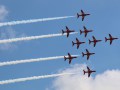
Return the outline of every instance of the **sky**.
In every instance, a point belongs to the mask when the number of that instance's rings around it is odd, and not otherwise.
[[[12,26],[5,26],[0,28],[1,36],[0,34],[1,39],[16,38],[30,36],[42,35],[51,34],[61,33],[61,30],[67,26],[71,29],[73,29],[78,32],[82,29],[84,25],[89,29],[95,30],[91,33],[84,39],[84,35],[76,34],[72,35],[68,38],[65,36],[49,38],[40,39],[28,41],[24,41],[5,44],[0,44],[0,60],[1,62],[25,59],[38,58],[67,55],[68,51],[72,54],[79,54],[80,56],[79,58],[73,60],[70,66],[67,61],[65,63],[64,59],[60,59],[51,61],[47,61],[30,63],[14,65],[8,66],[0,67],[0,81],[3,80],[18,78],[28,77],[40,75],[51,74],[62,72],[70,72],[68,71],[75,72],[80,71],[80,73],[73,76],[69,76],[43,79],[30,81],[11,84],[1,85],[0,90],[35,90],[33,89],[40,90],[80,90],[97,90],[101,89],[106,90],[113,90],[113,88],[119,90],[120,88],[119,79],[120,81],[120,65],[119,54],[120,48],[119,50],[120,40],[114,40],[112,45],[109,45],[109,42],[105,43],[104,37],[108,37],[109,33],[116,37],[120,38],[120,32],[119,21],[120,11],[119,13],[120,4],[119,6],[120,1],[118,0],[103,0],[96,1],[94,0],[80,0],[72,1],[62,0],[58,1],[54,0],[53,1],[45,0],[15,0],[17,1],[0,0],[0,22],[6,22],[18,20],[26,20],[31,19],[46,18],[66,16],[73,16],[77,14],[82,8],[86,13],[90,13],[91,15],[85,18],[85,19],[82,23],[81,18],[73,18],[58,20],[42,22],[28,24],[24,24]],[[88,80],[87,76],[83,76],[81,68],[85,67],[88,66],[92,69],[98,71],[92,75]],[[84,56],[84,59],[81,55],[81,52],[85,52],[85,48],[92,52],[95,52],[95,55],[90,57],[88,62]],[[98,43],[95,48],[91,45],[88,44],[88,39],[92,39],[93,34],[97,39],[103,40],[102,42]],[[77,51],[76,46],[72,47],[72,41],[75,41],[76,36],[79,40],[87,42],[85,44],[80,46],[80,47]],[[93,89],[94,85],[96,87]]]

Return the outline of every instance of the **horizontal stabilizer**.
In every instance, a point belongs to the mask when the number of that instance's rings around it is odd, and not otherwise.
[[[73,47],[75,43],[72,41],[72,45]]]
[[[67,58],[64,56],[64,60],[65,62]]]
[[[64,34],[64,30],[62,30],[62,36]]]
[[[107,38],[105,36],[105,42],[107,42]]]
[[[83,70],[84,75],[85,75],[85,71]]]
[[[82,30],[80,30],[80,36],[82,34]]]
[[[82,51],[82,57],[84,57],[84,53]]]
[[[78,19],[80,15],[77,13],[77,17]]]
[[[89,40],[89,44],[91,44],[91,40]]]

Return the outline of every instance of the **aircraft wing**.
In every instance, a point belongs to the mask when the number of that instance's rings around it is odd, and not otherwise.
[[[110,46],[112,44],[112,40],[110,40]]]
[[[66,30],[70,30],[69,29],[66,25]]]
[[[85,38],[87,35],[87,33],[85,33]]]
[[[88,73],[88,77],[90,77],[91,73]]]
[[[88,49],[86,49],[86,53],[89,53]]]
[[[94,48],[96,46],[96,42],[94,42]]]
[[[86,30],[86,28],[87,27],[83,26],[84,30]]]
[[[77,44],[79,41],[77,37],[76,40]]]
[[[69,31],[67,34],[67,37],[69,37]]]
[[[93,40],[95,40],[97,39],[93,36],[92,35]]]
[[[80,44],[77,44],[77,50],[79,48]]]
[[[87,66],[88,71],[90,71],[90,68]]]
[[[70,59],[69,59],[69,63],[70,65],[72,60]]]
[[[71,56],[69,52],[68,55],[69,59]]]
[[[84,16],[82,16],[82,22],[84,20]]]
[[[90,55],[87,55],[87,61],[89,59]]]
[[[81,13],[84,14],[83,10],[81,10]]]
[[[109,37],[112,38],[112,36],[113,35],[109,34]]]

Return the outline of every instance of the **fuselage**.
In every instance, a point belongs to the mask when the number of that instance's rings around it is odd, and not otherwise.
[[[103,40],[94,40],[90,42],[94,42],[94,43],[102,41]]]
[[[76,44],[82,44],[86,42],[75,42],[77,43],[73,43]]]
[[[72,57],[74,56],[70,57],[66,57],[66,59],[73,59],[78,57]]]
[[[90,73],[95,72],[97,71],[93,71],[91,70],[89,71],[85,71],[85,73]]]
[[[76,31],[72,30],[66,30],[65,32],[67,33],[74,32]]]
[[[81,14],[78,16],[87,16],[91,14],[89,14]]]
[[[89,56],[94,54],[96,53],[85,53],[87,54],[83,54]]]
[[[106,40],[114,40],[119,38],[109,38]]]

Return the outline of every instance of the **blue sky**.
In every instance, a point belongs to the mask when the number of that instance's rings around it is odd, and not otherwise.
[[[120,4],[119,6],[120,1],[118,0],[105,0],[106,1],[102,0],[97,1],[91,0],[90,1],[86,0],[82,1],[82,0],[71,1],[63,0],[58,1],[54,0],[53,1],[43,0],[25,0],[20,0],[12,1],[4,0],[0,0],[1,5],[4,5],[8,11],[9,12],[7,16],[3,22],[8,21],[19,20],[23,20],[41,18],[56,17],[63,16],[74,15],[82,9],[86,12],[90,13],[91,15],[85,18],[85,19],[82,23],[81,19],[71,18],[68,19],[51,21],[43,22],[28,24],[19,25],[8,27],[0,27],[0,32],[3,33],[14,34],[13,37],[31,36],[36,35],[42,35],[56,33],[61,33],[61,29],[65,29],[66,24],[70,29],[74,29],[78,32],[81,28],[83,31],[83,25],[85,25],[88,29],[92,29],[95,31],[94,32],[87,35],[89,36],[85,39],[83,35],[75,34],[77,35],[72,35],[68,38],[64,37],[66,36],[53,38],[41,39],[14,43],[10,44],[10,48],[5,49],[1,49],[0,56],[0,62],[7,61],[36,58],[43,57],[58,56],[65,55],[69,52],[72,54],[81,54],[82,50],[84,53],[86,48],[90,50],[91,52],[95,52],[96,54],[95,55],[90,57],[90,61],[87,61],[86,58],[79,57],[78,59],[73,60],[72,65],[86,63],[92,68],[96,70],[98,72],[94,75],[101,73],[102,73],[107,70],[118,69],[120,69],[119,52],[119,46],[120,42],[119,39],[115,41],[112,42],[114,43],[110,46],[108,42],[106,44],[103,37],[107,36],[107,38],[109,33],[110,33],[114,36],[119,38],[120,32],[119,21],[120,11],[119,13]],[[15,78],[27,77],[29,76],[49,74],[56,73],[61,69],[68,68],[70,67],[70,65],[62,59],[57,60],[32,63],[22,64],[10,66],[1,67],[0,70],[0,80],[5,80]],[[55,79],[52,78],[48,78],[50,79],[44,79],[25,82],[19,83],[11,84],[0,86],[0,90],[25,90],[27,89],[32,90],[37,89],[41,90],[45,90],[46,88],[51,86],[51,82]],[[77,37],[82,41],[86,41],[86,45],[81,45],[80,49],[77,50],[76,47],[72,47],[72,45],[71,40],[75,41],[76,36]],[[104,41],[102,42],[97,44],[97,45],[94,49],[92,45],[88,45],[88,39],[92,39],[92,35],[94,35],[97,39],[101,39]],[[10,38],[11,35],[7,35],[6,38]],[[9,29],[12,32],[8,33]],[[3,45],[0,46],[3,47]]]

